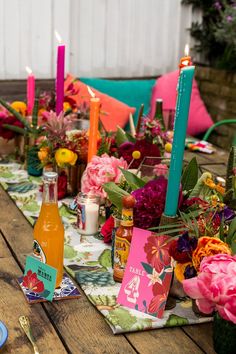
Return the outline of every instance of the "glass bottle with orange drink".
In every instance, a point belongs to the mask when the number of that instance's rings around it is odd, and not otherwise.
[[[58,176],[56,172],[49,171],[45,171],[43,177],[43,198],[40,213],[34,228],[34,240],[33,251],[35,256],[41,261],[57,269],[56,287],[59,287],[62,280],[63,274],[64,239],[64,227],[59,212],[57,201],[57,180]]]

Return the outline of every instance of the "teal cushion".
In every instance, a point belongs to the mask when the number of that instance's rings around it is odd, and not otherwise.
[[[138,113],[142,102],[144,105],[144,114],[148,113],[150,109],[150,103],[151,99],[152,89],[156,81],[155,79],[125,80],[113,80],[94,78],[80,78],[80,81],[116,99],[128,105],[128,106],[136,108],[136,111],[134,115],[134,120],[135,126],[137,123]]]

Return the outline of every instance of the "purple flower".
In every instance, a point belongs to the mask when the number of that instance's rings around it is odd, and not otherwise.
[[[189,265],[187,265],[184,272],[184,278],[187,279],[192,278],[196,276],[197,276],[197,272],[195,268],[193,266]]]
[[[193,237],[189,237],[188,232],[185,232],[183,235],[178,238],[177,244],[177,248],[179,252],[188,252],[192,253],[192,252],[197,246],[197,238]]]
[[[228,15],[226,18],[227,22],[232,22],[233,18],[231,15]]]
[[[234,218],[235,216],[235,214],[233,210],[226,206],[225,206],[223,210],[219,212],[220,219],[222,220],[222,218],[226,221],[228,221]]]
[[[220,2],[218,1],[217,0],[214,4],[215,9],[220,10],[221,10],[222,6]]]
[[[162,176],[157,179],[150,181],[143,187],[132,192],[132,195],[136,198],[136,203],[134,209],[134,222],[135,226],[145,229],[156,226],[158,226],[160,218],[164,210],[166,193],[167,187],[167,180]]]

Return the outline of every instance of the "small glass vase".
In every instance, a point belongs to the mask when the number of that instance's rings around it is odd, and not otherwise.
[[[29,148],[27,152],[27,171],[30,176],[34,176],[37,177],[42,175],[43,170],[40,164],[40,161],[38,157],[38,152],[39,150],[37,146],[33,146]]]
[[[213,340],[214,348],[217,354],[234,354],[236,351],[236,324],[233,323],[225,320],[217,313],[214,315],[213,324]]]

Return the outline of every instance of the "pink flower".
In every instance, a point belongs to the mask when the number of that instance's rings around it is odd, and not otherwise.
[[[122,158],[118,159],[114,157],[109,157],[106,153],[101,156],[94,156],[91,161],[88,165],[82,177],[81,184],[81,188],[82,192],[87,193],[89,192],[100,196],[105,199],[107,195],[103,188],[103,184],[112,181],[116,183],[119,183],[122,173],[119,168],[127,169],[128,166],[126,161]]]
[[[219,315],[223,318],[236,324],[236,256],[232,256],[225,254],[218,254],[214,256],[206,257],[201,263],[199,276],[189,279],[183,281],[183,286],[186,293],[191,297],[197,300],[196,302],[200,310],[205,313],[210,314],[214,310],[218,311]]]
[[[153,171],[156,176],[167,176],[168,172],[168,166],[165,164],[157,164],[156,166],[155,164]]]

